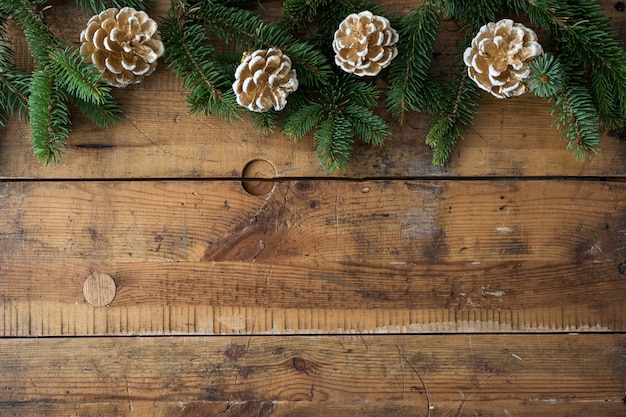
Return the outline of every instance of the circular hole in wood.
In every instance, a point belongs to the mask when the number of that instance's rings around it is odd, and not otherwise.
[[[264,195],[270,192],[274,185],[274,180],[276,173],[274,166],[269,161],[258,159],[248,162],[242,171],[242,185],[245,191],[250,194],[255,196]]]
[[[86,301],[95,306],[105,306],[110,304],[113,300],[116,294],[116,284],[112,277],[104,273],[99,272],[95,272],[85,280],[83,287],[83,294]]]

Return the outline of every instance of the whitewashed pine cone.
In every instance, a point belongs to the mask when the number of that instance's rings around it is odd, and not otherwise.
[[[335,52],[335,63],[345,71],[360,76],[375,76],[384,68],[388,66],[397,54],[396,44],[399,38],[398,34],[390,25],[389,20],[382,16],[374,15],[369,11],[364,11],[357,14],[351,14],[343,20],[334,35],[333,48]]]
[[[120,9],[110,8],[91,18],[88,22],[87,27],[80,35],[81,46],[80,50],[85,56],[86,61],[92,63],[103,75],[106,81],[111,85],[118,87],[122,87],[141,82],[143,78],[153,73],[157,65],[157,59],[165,52],[157,27],[157,23],[144,12],[128,7]]]
[[[529,75],[529,63],[536,57],[542,54],[543,50],[537,39],[536,33],[532,30],[519,23],[515,23],[509,19],[504,19],[497,22],[492,22],[482,26],[478,33],[472,41],[471,46],[466,49],[463,56],[464,61],[468,68],[468,75],[482,89],[489,92],[497,98],[504,98],[518,96],[526,92],[524,81]]]
[[[282,110],[287,102],[287,96],[292,92],[296,91],[299,85],[295,69],[292,69],[292,60],[279,49],[275,48],[257,50],[246,56],[238,67],[235,74],[235,80],[232,87],[236,95],[238,104],[256,112],[264,112],[273,107],[276,111]]]

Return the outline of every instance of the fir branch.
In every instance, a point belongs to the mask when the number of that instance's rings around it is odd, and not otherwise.
[[[370,110],[362,106],[355,104],[348,104],[343,111],[343,112],[352,127],[353,133],[354,136],[371,145],[383,146],[384,142],[384,139],[391,134],[391,133],[386,123],[381,118],[377,116]]]
[[[509,7],[517,13],[524,12],[529,18],[532,25],[541,29],[554,36],[559,31],[559,27],[564,27],[568,18],[565,16],[558,16],[557,13],[561,4],[559,0],[509,0]]]
[[[26,120],[28,115],[28,100],[30,77],[29,73],[16,67],[15,60],[15,54],[7,40],[6,30],[4,22],[0,22],[0,125],[4,125],[8,116],[13,116],[17,114],[20,120]]]
[[[148,11],[153,5],[155,0],[76,0],[76,6],[81,9],[92,14],[97,14],[109,8],[114,8],[121,9],[124,7],[130,7],[139,10]]]
[[[328,0],[285,0],[283,3],[283,7],[282,11],[284,16],[279,19],[278,26],[290,33],[295,33],[304,30],[308,24],[313,23],[318,15],[320,10],[327,6],[331,2]]]
[[[556,57],[551,53],[547,52],[542,55],[534,59],[529,65],[530,74],[526,80],[526,84],[530,91],[540,97],[545,98],[555,97],[560,94],[563,89],[565,81],[565,74],[563,69]]]
[[[598,118],[591,94],[584,84],[579,81],[570,82],[564,89],[549,112],[556,118],[553,124],[558,129],[562,131],[562,137],[568,140],[567,150],[575,151],[576,158],[580,160],[584,160],[588,152],[596,153],[601,137],[598,128]]]
[[[0,12],[5,13],[16,21],[23,30],[27,45],[35,63],[35,69],[30,79],[26,73],[14,73],[3,71],[1,75],[14,82],[14,92],[21,91],[20,103],[24,103],[24,96],[29,95],[28,104],[29,121],[31,130],[31,139],[35,156],[44,164],[55,163],[60,155],[69,135],[71,123],[68,103],[72,102],[92,120],[100,126],[108,127],[119,120],[120,115],[119,106],[110,93],[110,87],[104,84],[100,75],[85,63],[77,50],[62,47],[62,42],[50,30],[45,22],[43,12],[51,9],[51,5],[40,8],[45,2],[40,0],[5,0],[0,6]]]
[[[354,139],[353,136],[352,125],[348,119],[339,114],[331,114],[327,119],[322,122],[317,130],[314,134],[313,140],[316,147],[318,158],[324,167],[331,173],[338,169],[344,170],[347,169]]]
[[[285,117],[283,124],[283,131],[291,139],[298,140],[311,131],[314,131],[314,141],[319,159],[322,165],[331,172],[337,169],[347,169],[355,137],[372,145],[382,145],[386,137],[391,134],[385,121],[375,114],[373,110],[377,105],[378,90],[374,85],[351,77],[340,76],[336,78],[331,88],[321,93],[317,100],[304,103]]]
[[[294,111],[289,117],[286,117],[283,123],[283,131],[291,140],[299,140],[321,123],[327,113],[325,108],[321,103],[311,102],[299,108],[298,111]]]
[[[98,72],[94,71],[93,67],[85,62],[79,51],[69,47],[67,47],[62,50],[54,50],[50,51],[50,62],[48,66],[50,73],[54,76],[56,84],[61,88],[65,89],[69,95],[83,101],[98,104],[104,101],[106,97],[110,94],[111,88],[104,81],[102,77]]]
[[[589,74],[592,80],[591,92],[597,108],[599,124],[606,127],[618,127],[626,121],[626,53],[617,37],[616,32],[597,1],[579,0],[571,0],[566,4],[552,0],[517,0],[517,6],[528,13],[532,22],[550,34],[558,43],[561,57],[582,66]]]
[[[457,20],[463,25],[467,25],[473,29],[470,30],[475,31],[486,23],[495,21],[497,13],[503,9],[505,0],[474,0],[470,1],[464,0],[431,0],[434,6],[439,9],[444,19],[449,19],[453,18]]]
[[[16,68],[4,68],[0,70],[0,125],[4,125],[7,116],[13,116],[17,115],[20,120],[25,121],[28,119],[28,96],[30,92],[30,82],[31,78],[30,73]]]
[[[443,166],[447,161],[457,141],[463,138],[462,132],[460,131],[459,127],[445,117],[440,117],[435,120],[425,140],[426,144],[433,148],[433,152],[432,161],[433,165]]]
[[[427,135],[426,139],[426,143],[433,148],[433,164],[443,166],[446,162],[454,146],[458,140],[463,138],[463,131],[465,127],[474,123],[474,114],[477,109],[477,101],[480,96],[478,92],[476,84],[472,82],[465,70],[451,78],[448,84],[448,97],[453,98],[452,100],[443,100],[446,102],[451,103],[450,107],[437,118],[433,126]],[[451,91],[454,95],[450,96]]]
[[[249,112],[251,121],[258,132],[262,134],[267,135],[274,130],[278,122],[278,117],[277,112],[271,110],[263,112]]]
[[[336,88],[339,92],[338,96],[341,96],[344,102],[352,103],[369,109],[377,108],[380,94],[379,95],[379,90],[374,83],[370,83],[349,74],[343,73],[339,75]]]
[[[331,73],[331,68],[326,57],[313,45],[297,40],[276,25],[268,23],[249,11],[210,2],[205,2],[203,7],[199,7],[196,14],[214,35],[222,39],[226,42],[234,42],[237,49],[243,52],[251,50],[274,47],[283,50],[290,58],[297,73],[300,84],[305,87],[319,87],[328,84]]]
[[[399,32],[400,42],[398,48],[398,55],[392,63],[389,75],[391,86],[387,94],[387,106],[392,115],[398,118],[402,125],[408,111],[425,111],[429,113],[434,113],[438,99],[436,90],[431,87],[435,84],[431,78],[429,72],[430,65],[432,60],[439,22],[439,18],[433,8],[426,4],[411,10],[401,21]]]
[[[74,98],[72,102],[84,115],[100,128],[108,128],[113,126],[119,122],[122,116],[122,111],[117,101],[112,96],[107,95],[97,104]]]
[[[54,87],[53,77],[46,71],[39,66],[32,74],[29,108],[31,132],[31,140],[35,156],[46,165],[51,162],[55,163],[62,152],[61,148],[66,147],[66,140],[69,135],[70,116],[64,95]]]
[[[27,44],[32,55],[36,65],[40,63],[47,63],[49,59],[49,52],[60,45],[60,41],[52,33],[44,21],[43,11],[49,9],[49,6],[39,11],[39,6],[46,2],[44,1],[22,0],[3,0],[1,8],[9,17],[15,19],[23,30]]]
[[[215,113],[218,117],[228,120],[241,116],[233,93],[225,95],[224,90],[231,89],[231,75],[224,72],[220,63],[214,60],[215,50],[208,42],[203,26],[187,19],[180,7],[173,7],[162,22],[163,39],[166,53],[166,60],[174,73],[183,79],[183,88],[190,90],[187,100],[191,114],[201,113],[208,116]]]

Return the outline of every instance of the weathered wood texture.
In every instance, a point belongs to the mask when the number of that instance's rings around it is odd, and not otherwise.
[[[54,416],[70,415],[163,416],[355,416],[553,416],[624,415],[626,407],[624,403],[626,335],[556,336],[552,335],[500,336],[470,335],[445,336],[243,337],[221,338],[86,338],[0,339],[0,409],[5,416],[45,415]]]
[[[181,90],[181,84],[162,62],[159,69],[142,84],[114,92],[123,106],[124,117],[120,124],[108,130],[98,129],[77,112],[67,152],[58,166],[42,167],[32,155],[28,126],[12,121],[7,128],[0,129],[0,177],[13,178],[187,178],[240,177],[245,164],[254,159],[266,159],[275,166],[278,177],[328,176],[318,163],[310,135],[295,145],[278,132],[265,137],[259,135],[246,120],[231,125],[214,117],[189,117],[185,100],[186,92]],[[626,145],[624,141],[604,133],[600,152],[583,163],[576,161],[572,153],[567,151],[558,131],[551,126],[553,119],[548,113],[550,104],[531,95],[508,100],[500,100],[483,93],[475,125],[469,128],[465,140],[459,143],[445,168],[431,165],[431,150],[423,141],[431,123],[424,116],[412,115],[402,127],[381,109],[380,113],[390,124],[393,134],[383,148],[356,145],[350,169],[333,175],[350,177],[411,176],[622,176],[626,174]],[[76,11],[73,2],[56,1],[50,14],[50,26],[66,41],[76,43],[88,16]],[[458,53],[457,45],[461,35],[453,22],[444,22],[439,36],[434,72],[443,74],[450,69]],[[600,2],[622,38],[626,40],[626,14],[615,9],[613,0]],[[411,0],[381,1],[386,9],[403,11],[417,4]],[[156,17],[165,15],[169,1],[158,0],[151,14]],[[280,2],[263,2],[273,15],[280,6]],[[23,65],[28,65],[28,58],[22,57]]]
[[[214,118],[188,116],[180,81],[164,65],[143,84],[116,91],[125,115],[119,126],[103,131],[76,114],[66,154],[58,166],[42,167],[32,155],[27,125],[11,120],[0,136],[0,416],[191,416],[254,417],[398,416],[407,417],[626,416],[626,141],[604,131],[600,152],[583,163],[576,161],[552,126],[548,103],[530,96],[502,101],[483,95],[476,121],[445,167],[432,167],[430,149],[423,143],[430,121],[413,114],[402,127],[381,109],[394,134],[382,149],[356,145],[350,170],[329,175],[319,167],[310,137],[294,144],[278,133],[260,137],[246,120],[232,125]],[[53,31],[75,44],[88,16],[75,11],[74,2],[54,0],[47,20]],[[455,59],[460,34],[452,21],[442,23],[434,72],[443,76]],[[626,40],[626,15],[620,2],[602,0],[602,5],[621,38]],[[19,31],[13,32],[20,66],[32,66]],[[417,4],[411,0],[381,1],[385,9],[405,11]],[[151,16],[163,16],[170,1],[157,0]],[[281,2],[263,2],[269,18],[275,18]],[[277,181],[240,181],[242,176],[273,178]]]
[[[2,290],[0,335],[192,333],[392,332],[475,331],[624,331],[626,220],[626,184],[618,182],[581,181],[301,181],[276,182],[268,195],[250,196],[238,181],[24,182],[0,184],[0,282]],[[110,275],[118,288],[110,307],[93,307],[84,299],[83,282],[96,271]]]

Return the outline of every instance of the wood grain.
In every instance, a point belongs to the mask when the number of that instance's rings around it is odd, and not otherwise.
[[[17,182],[0,184],[0,303],[0,333],[7,335],[197,333],[423,332],[444,331],[624,331],[626,220],[624,183],[596,181],[349,181],[305,180],[276,182],[268,195],[250,196],[237,181]],[[110,275],[118,287],[110,308],[95,309],[84,300],[84,280],[96,271]]]
[[[581,415],[584,411],[598,416],[621,415],[625,410],[624,402],[624,335],[590,335],[582,336],[552,335],[502,336],[453,335],[449,336],[321,337],[286,338],[282,337],[64,338],[0,340],[0,353],[4,359],[0,364],[0,402],[6,415],[25,415],[34,410],[56,416],[68,410],[86,415],[103,410],[120,416],[141,415],[217,415],[233,406],[232,415],[249,416],[298,415],[317,416],[334,409],[341,415],[373,415],[378,412],[414,416],[482,416]]]
[[[74,117],[66,154],[57,166],[44,167],[33,158],[28,126],[13,120],[0,131],[0,178],[240,178],[246,163],[262,158],[273,164],[279,177],[329,176],[318,163],[311,134],[299,143],[290,142],[280,131],[267,136],[259,135],[246,119],[231,124],[212,117],[190,117],[181,83],[162,61],[158,70],[142,84],[115,91],[124,112],[123,121],[107,130],[97,128],[77,112]],[[558,131],[552,127],[553,118],[548,113],[551,104],[530,95],[508,100],[496,99],[485,93],[482,97],[475,124],[468,129],[465,140],[457,144],[448,164],[444,168],[431,165],[431,149],[423,142],[432,122],[422,115],[411,115],[402,127],[381,108],[379,114],[389,122],[392,133],[384,147],[372,147],[360,144],[355,147],[350,169],[345,172],[338,171],[332,176],[358,178],[412,176],[486,176],[493,177],[552,176],[626,176],[626,143],[604,130],[600,152],[582,164],[567,151]],[[69,43],[76,43],[88,16],[75,10],[74,3],[57,1],[49,12],[50,27]],[[458,52],[457,45],[462,36],[454,22],[442,22],[433,70],[437,76],[444,76],[454,64]],[[613,1],[603,0],[602,5],[621,38],[626,40],[626,14],[615,9]],[[417,3],[404,0],[379,2],[386,9],[405,12]],[[280,10],[280,1],[263,2],[267,18],[275,19]],[[166,14],[169,1],[159,0],[150,14],[158,19]],[[30,61],[22,56],[20,62],[27,67]],[[21,34],[14,35],[22,49]]]
[[[103,131],[75,113],[66,154],[57,166],[44,167],[33,158],[28,126],[12,119],[0,134],[0,416],[347,417],[521,417],[626,416],[626,143],[623,136],[602,132],[601,152],[582,163],[575,160],[553,127],[548,103],[530,96],[503,101],[483,95],[477,119],[444,167],[432,167],[430,149],[423,143],[431,120],[414,114],[401,126],[380,108],[393,133],[384,147],[355,146],[351,169],[330,175],[319,166],[310,136],[295,144],[279,133],[261,137],[246,119],[231,125],[216,118],[188,117],[182,85],[161,61],[158,71],[141,85],[115,91],[125,114],[119,126]],[[53,0],[47,13],[49,28],[73,45],[89,16],[76,11],[74,2]],[[454,22],[442,22],[433,72],[444,77],[457,57],[460,33]],[[615,1],[601,0],[601,4],[622,40],[626,40],[626,14]],[[12,35],[20,67],[32,68],[21,33],[13,27]],[[404,12],[420,3],[406,0],[382,0],[383,8]],[[263,1],[264,16],[275,20],[282,2]],[[169,0],[157,0],[150,14],[159,20],[167,11]],[[114,282],[93,290],[88,277],[109,275]]]

